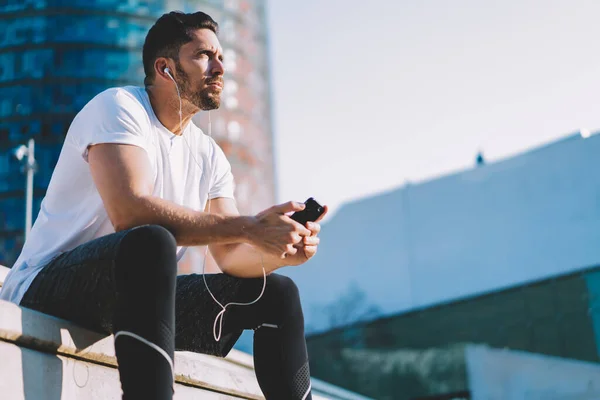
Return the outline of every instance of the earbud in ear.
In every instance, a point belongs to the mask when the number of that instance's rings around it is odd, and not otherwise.
[[[167,74],[174,83],[176,83],[173,77],[170,73],[170,69],[167,67],[162,70]]]
[[[171,80],[175,82],[174,78],[173,77],[170,72],[170,69],[167,67],[165,67],[163,71],[169,76]]]

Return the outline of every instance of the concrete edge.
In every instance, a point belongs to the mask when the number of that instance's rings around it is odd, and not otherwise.
[[[33,310],[25,309],[8,302],[0,301],[0,340],[47,353],[57,354],[113,368],[117,367],[116,358],[114,354],[114,336],[107,336],[89,331],[74,324]],[[188,352],[176,352],[175,358],[176,382],[186,385],[244,397],[250,399],[264,399],[255,378],[253,356],[233,348],[224,359]],[[240,391],[223,384],[212,384],[210,380],[197,378],[196,374],[186,371],[180,371],[180,364],[192,364],[192,368],[197,363],[207,365],[212,375],[215,367],[221,370],[229,380],[233,379],[231,368],[244,368],[237,373],[251,374],[252,388],[251,393],[246,390]],[[321,393],[313,393],[314,400],[325,399],[322,394],[327,394],[349,399],[369,399],[311,377],[313,385],[313,390]],[[35,334],[29,335],[23,333],[23,314],[32,316],[26,320],[38,320],[30,327],[33,332],[44,330],[43,325],[48,324],[58,328],[59,335],[39,337]],[[11,268],[0,265],[0,290]],[[82,341],[78,339],[79,347],[75,342],[74,338],[86,338]],[[207,360],[215,360],[217,365],[213,365]]]
[[[247,353],[234,349],[232,349],[229,354],[224,358],[231,362],[250,369],[254,370],[253,356]]]
[[[43,352],[79,359],[113,368],[117,366],[114,353],[113,336],[108,336],[90,331],[69,322],[32,310],[20,307],[10,302],[0,301],[0,340]],[[247,355],[236,350],[227,360],[207,355],[187,352],[176,352],[175,359],[176,382],[188,385],[252,399],[262,399],[263,397],[252,369],[249,365]]]

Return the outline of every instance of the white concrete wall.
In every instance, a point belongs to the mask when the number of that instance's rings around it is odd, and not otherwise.
[[[120,400],[122,393],[117,369],[62,356],[40,352],[21,347],[11,343],[0,341],[0,354],[2,358],[0,365],[0,398],[14,400]],[[208,391],[176,383],[174,400],[196,399],[219,400],[238,399],[240,398]]]
[[[347,204],[323,227],[319,254],[305,266],[281,270],[296,280],[301,290],[309,332],[326,327],[325,306],[335,303],[353,285],[366,296],[359,304],[376,306],[381,314],[388,314],[514,285],[600,264],[600,170],[598,163],[600,152],[600,134],[584,139],[577,135],[512,158],[420,184],[410,185],[391,192]]]
[[[472,400],[600,400],[600,365],[589,363],[516,351],[507,351],[489,348],[482,346],[469,346],[466,351],[467,371]]]

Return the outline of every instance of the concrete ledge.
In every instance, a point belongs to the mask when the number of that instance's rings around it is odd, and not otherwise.
[[[107,336],[84,329],[72,323],[0,300],[0,340],[20,346],[43,352],[81,360],[115,369],[117,364],[114,353],[113,336]],[[222,359],[206,355],[187,352],[176,352],[175,359],[176,382],[189,386],[207,389],[249,399],[262,399],[263,397],[255,377],[251,362],[252,361],[234,349],[228,358]]]
[[[22,347],[12,343],[0,341],[0,352],[3,361],[0,365],[0,392],[3,399],[18,400],[44,399],[53,400],[76,400],[80,399],[93,400],[121,400],[121,388],[117,369],[64,356],[46,353]],[[211,400],[234,400],[240,397],[214,392],[176,383],[174,400],[204,399]]]
[[[0,340],[12,344],[45,353],[77,359],[116,370],[117,363],[114,351],[114,337],[96,333],[80,327],[73,323],[57,318],[4,301],[0,301]],[[252,356],[233,350],[225,359],[189,352],[175,352],[175,366],[176,382],[189,387],[201,388],[250,399],[264,399],[255,377]],[[4,281],[9,269],[0,265],[0,287]]]
[[[114,349],[114,337],[90,331],[70,322],[0,300],[0,356],[4,361],[0,366],[0,393],[15,393],[17,399],[39,398],[46,395],[44,389],[59,393],[61,399],[120,399],[120,386]],[[253,399],[264,399],[255,377],[253,359],[251,355],[233,349],[225,359],[189,352],[175,352],[176,399],[232,399],[236,398]],[[311,377],[313,388],[313,399],[318,400],[336,399],[345,400],[362,400],[366,398],[318,380]],[[78,384],[75,375],[81,370],[87,371],[92,382],[84,387]],[[5,267],[0,266],[0,288],[9,270]]]

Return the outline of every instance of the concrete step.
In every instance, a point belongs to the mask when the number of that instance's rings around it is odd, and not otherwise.
[[[57,318],[4,301],[0,302],[0,398],[14,400],[31,400],[120,399],[121,392],[114,349],[114,338],[84,329],[70,322]],[[252,356],[233,349],[225,359],[189,352],[175,352],[175,399],[264,399],[256,380]],[[313,399],[361,400],[365,398],[320,381],[313,379]],[[0,287],[8,270],[0,266]]]
[[[95,382],[91,387],[112,386],[117,393],[117,399],[120,391],[114,353],[113,336],[108,336],[89,331],[69,322],[31,310],[0,300],[0,341],[4,342],[0,351],[3,368],[12,369],[14,374],[22,374],[23,378],[30,382],[26,377],[40,375],[47,379],[53,378],[53,382],[46,382],[45,387],[63,388],[68,393],[72,393],[76,385],[73,379],[77,367],[94,372]],[[236,398],[259,399],[263,397],[255,377],[251,360],[247,356],[237,351],[233,351],[226,359],[188,352],[176,352],[175,359],[176,382],[180,385],[177,393],[186,391],[181,386],[223,393]],[[58,372],[48,374],[44,372],[46,367]],[[66,395],[61,399],[82,398],[88,397],[70,397]],[[57,379],[62,376],[68,381]],[[11,386],[16,384],[11,379]]]
[[[18,400],[29,400],[33,399],[46,400],[70,399],[105,400],[121,400],[121,393],[118,372],[115,368],[106,367],[102,365],[73,358],[38,351],[26,348],[7,342],[0,341],[0,352],[2,359],[0,366],[0,392],[3,399]],[[175,387],[175,400],[188,399],[206,399],[210,400],[233,399],[239,399],[240,397],[210,391],[177,383]]]

